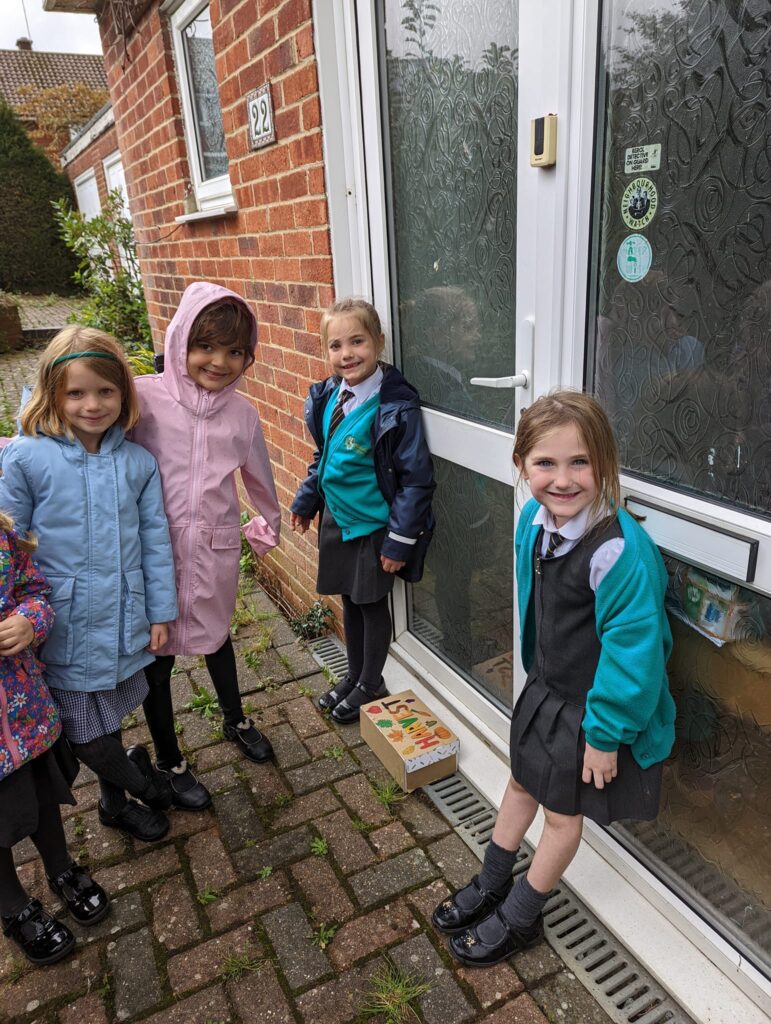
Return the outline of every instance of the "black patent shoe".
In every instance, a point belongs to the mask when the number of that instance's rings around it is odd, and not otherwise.
[[[343,678],[337,682],[333,688],[320,696],[317,701],[318,706],[324,711],[330,711],[351,693],[355,685],[347,674]]]
[[[126,752],[126,757],[140,770],[147,781],[145,789],[139,794],[134,794],[148,807],[157,811],[164,811],[172,806],[172,791],[165,774],[155,769],[149,753],[143,745],[133,745]]]
[[[245,718],[240,726],[223,725],[223,733],[225,738],[236,743],[247,758],[258,763],[266,762],[273,758],[274,754],[270,741],[255,727],[253,721],[249,718]]]
[[[67,870],[53,879],[48,876],[48,883],[52,892],[63,900],[73,918],[81,925],[88,926],[97,924],[108,914],[110,907],[110,899],[101,886],[93,880],[86,869],[74,863]]]
[[[142,806],[134,800],[128,800],[125,806],[116,814],[109,814],[99,802],[98,807],[98,816],[101,823],[107,827],[118,829],[132,837],[144,842],[154,842],[162,838],[169,829],[169,821],[165,813]]]
[[[497,907],[493,912],[475,925],[449,938],[449,949],[454,958],[469,967],[486,967],[502,962],[513,955],[538,943],[543,938],[543,923],[541,915],[528,930],[518,930],[509,925]],[[485,939],[480,938],[480,929],[484,929]]]
[[[445,934],[454,934],[470,927],[483,919],[502,902],[512,887],[513,875],[503,887],[497,890],[485,890],[480,888],[477,874],[468,885],[452,894],[438,905],[432,915],[432,922],[435,928]],[[461,894],[465,896],[462,907],[456,900]]]
[[[183,759],[179,766],[173,768],[168,771],[159,770],[167,780],[171,790],[173,807],[179,809],[187,811],[201,811],[206,809],[212,804],[212,797],[208,790],[197,778],[189,767],[187,761]]]
[[[75,938],[69,928],[47,913],[37,899],[32,899],[18,915],[0,918],[3,933],[18,946],[27,958],[35,965],[45,965],[57,962],[69,954],[75,946]]]
[[[333,708],[331,715],[332,719],[339,724],[348,724],[359,720],[361,707],[373,701],[382,699],[389,694],[381,676],[380,686],[374,691],[368,691],[359,682],[354,686],[349,695]]]

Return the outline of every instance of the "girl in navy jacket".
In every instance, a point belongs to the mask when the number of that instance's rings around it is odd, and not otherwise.
[[[363,705],[386,694],[382,674],[392,633],[388,601],[396,572],[409,582],[419,581],[433,525],[431,499],[434,488],[433,467],[423,431],[418,394],[396,368],[379,362],[385,342],[377,310],[363,299],[350,298],[336,302],[322,315],[321,340],[328,353],[332,376],[312,386],[305,407],[306,424],[316,444],[313,460],[291,506],[290,526],[304,535],[316,514],[320,512],[318,593],[342,595],[348,662],[348,674],[318,700],[337,722],[355,722]]]

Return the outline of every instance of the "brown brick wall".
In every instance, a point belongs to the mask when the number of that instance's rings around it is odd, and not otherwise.
[[[185,287],[197,278],[216,281],[243,295],[254,307],[261,327],[257,360],[244,387],[260,413],[273,464],[279,500],[286,511],[311,455],[301,414],[309,383],[325,376],[318,333],[321,310],[333,299],[332,267],[324,175],[320,107],[309,0],[212,0],[210,11],[231,181],[239,213],[233,217],[177,225],[174,218],[182,214],[188,164],[169,26],[154,3],[126,44],[117,37],[113,19],[105,15],[101,24],[106,69],[127,182],[151,324],[157,346]],[[304,539],[291,534],[285,510],[282,544],[265,566],[283,597],[297,609],[315,599],[315,530]],[[271,83],[278,142],[257,152],[249,151],[245,95],[267,80]]]
[[[65,170],[71,182],[91,168],[95,171],[96,179],[101,203],[104,204],[107,196],[107,188],[104,171],[103,161],[119,148],[116,129],[114,123],[105,131],[80,154],[66,166]]]

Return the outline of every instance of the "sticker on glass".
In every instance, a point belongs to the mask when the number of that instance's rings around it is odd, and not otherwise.
[[[644,228],[651,222],[656,212],[658,204],[658,196],[656,187],[652,180],[646,177],[638,177],[629,184],[623,194],[621,210],[623,220],[627,227],[634,229]]]
[[[624,173],[629,174],[639,174],[645,172],[659,170],[661,161],[661,144],[652,144],[630,147],[625,150],[625,156]]]
[[[617,255],[617,267],[622,279],[632,283],[640,281],[645,277],[651,267],[652,259],[652,249],[649,242],[643,235],[633,234],[626,237],[619,247]]]

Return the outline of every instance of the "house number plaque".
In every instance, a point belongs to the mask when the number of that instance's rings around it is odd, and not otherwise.
[[[260,148],[276,141],[275,125],[270,87],[268,82],[248,94],[246,100],[250,146],[252,150]]]

